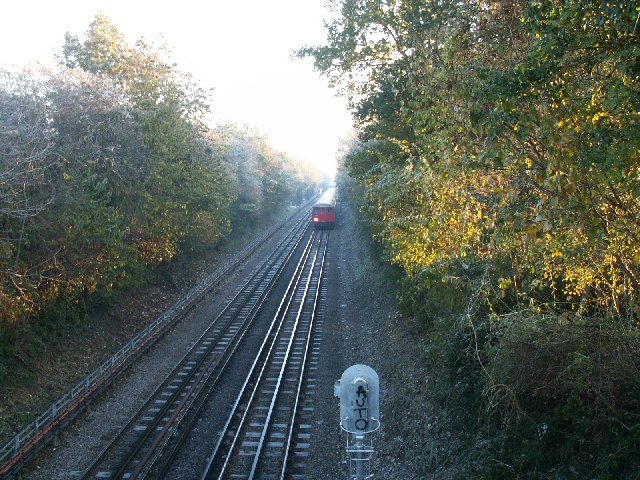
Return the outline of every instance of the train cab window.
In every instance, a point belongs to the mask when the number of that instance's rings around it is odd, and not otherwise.
[[[327,213],[332,213],[333,209],[333,207],[328,207],[327,209]]]

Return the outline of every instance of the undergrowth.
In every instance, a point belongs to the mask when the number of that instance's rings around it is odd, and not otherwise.
[[[425,337],[422,341],[427,362],[435,380],[428,394],[439,407],[450,431],[455,431],[463,446],[452,461],[458,463],[459,478],[496,479],[637,479],[640,469],[640,335],[633,319],[593,310],[586,314],[559,304],[548,304],[534,308],[517,302],[517,298],[506,301],[499,279],[494,279],[487,270],[481,271],[458,265],[446,270],[428,270],[405,280],[399,291],[399,301],[404,313],[417,316],[425,326]]]

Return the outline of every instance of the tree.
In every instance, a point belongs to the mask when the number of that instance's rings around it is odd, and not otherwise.
[[[14,319],[24,309],[28,310],[33,306],[29,290],[34,286],[39,272],[30,271],[24,250],[29,242],[28,234],[29,226],[54,201],[54,192],[49,177],[58,160],[52,152],[54,142],[47,122],[46,103],[38,84],[26,75],[15,75],[1,71],[2,79],[0,86],[0,175],[0,219],[2,226],[0,240],[0,272],[2,276],[1,305],[7,319]]]
[[[469,432],[470,438],[482,437],[469,456],[480,459],[482,475],[507,478],[515,472],[531,473],[535,478],[585,476],[611,479],[638,467],[620,467],[633,453],[629,446],[637,440],[637,375],[621,365],[638,365],[637,296],[640,274],[638,218],[639,59],[637,2],[368,1],[343,0],[337,18],[327,26],[327,45],[303,48],[298,54],[315,58],[315,67],[348,94],[360,128],[359,141],[342,162],[363,189],[367,216],[389,259],[402,267],[408,275],[398,296],[409,311],[428,322],[428,349],[433,368],[453,378],[445,398],[460,398],[457,411],[473,411],[485,419],[486,433]],[[575,438],[593,438],[591,449],[575,445]],[[612,371],[620,373],[619,382],[608,382]],[[548,435],[535,430],[541,425],[554,431]],[[619,364],[613,352],[626,352]],[[616,433],[595,437],[605,430]],[[483,406],[468,399],[483,399]],[[579,459],[567,465],[569,456]]]
[[[141,187],[129,192],[137,198],[123,204],[123,212],[130,221],[129,241],[137,244],[140,257],[146,264],[154,264],[171,258],[179,251],[180,243],[196,237],[202,240],[216,241],[228,233],[228,222],[226,214],[234,194],[227,189],[227,170],[207,153],[213,151],[206,140],[203,118],[208,109],[206,94],[188,76],[181,73],[162,58],[161,52],[141,39],[131,48],[115,26],[105,17],[99,14],[89,28],[84,42],[68,35],[63,51],[65,65],[80,67],[86,71],[106,76],[119,86],[131,105],[131,112],[146,151]]]
[[[85,71],[95,74],[109,76],[123,83],[133,75],[131,60],[133,53],[125,40],[124,36],[105,14],[98,13],[90,25],[86,35],[85,41],[81,43],[77,36],[73,36],[67,32],[65,36],[65,41],[62,51],[62,63],[68,68],[80,68]]]
[[[239,192],[233,207],[236,222],[244,223],[248,220],[256,220],[260,218],[272,218],[300,191],[302,196],[308,194],[307,189],[314,186],[313,172],[305,172],[290,158],[285,154],[277,151],[268,145],[267,140],[257,131],[250,129],[241,130],[234,126],[225,126],[220,132],[224,139],[225,147],[223,154],[225,161],[229,164],[238,180]]]

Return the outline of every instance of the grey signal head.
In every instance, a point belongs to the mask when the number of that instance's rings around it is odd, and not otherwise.
[[[346,369],[342,375],[340,380],[336,382],[334,389],[334,395],[340,399],[340,427],[347,432],[355,434],[364,434],[373,432],[379,429],[380,425],[379,402],[379,379],[377,373],[371,368],[365,365],[357,364]]]

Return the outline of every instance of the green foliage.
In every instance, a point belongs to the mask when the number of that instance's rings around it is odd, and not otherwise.
[[[81,43],[77,36],[71,36],[68,32],[65,36],[65,42],[62,52],[62,61],[67,68],[78,68],[94,74],[105,74],[111,76],[118,76],[125,72],[129,65],[129,59],[133,53],[127,43],[123,35],[105,14],[98,14],[90,25],[85,41]]]
[[[209,98],[190,76],[179,71],[166,53],[141,39],[131,46],[108,17],[98,14],[82,39],[67,33],[58,70],[12,73],[0,71],[0,234],[0,374],[11,372],[11,365],[23,364],[27,371],[30,358],[65,336],[65,331],[89,322],[87,307],[148,282],[156,266],[182,255],[216,247],[239,227],[249,228],[262,218],[271,219],[290,204],[296,194],[301,202],[319,179],[283,154],[275,151],[258,134],[244,135],[232,128],[214,130],[205,124]]]
[[[145,162],[136,164],[135,182],[124,187],[120,201],[129,229],[127,236],[137,244],[137,251],[142,263],[150,265],[169,260],[179,252],[181,244],[215,243],[229,233],[228,210],[235,194],[229,187],[234,185],[229,179],[230,172],[218,159],[212,158],[212,152],[216,150],[203,136],[205,128],[201,120],[208,109],[206,94],[189,79],[164,60],[161,53],[141,40],[134,47],[130,47],[114,25],[104,15],[98,15],[89,28],[85,41],[81,42],[75,37],[67,36],[63,57],[65,65],[109,78],[124,95],[129,103],[128,115],[135,121],[134,131],[145,155]]]
[[[607,318],[594,317],[589,319],[564,313],[560,315],[546,315],[529,312],[521,312],[495,319],[492,326],[493,334],[501,339],[487,349],[488,380],[486,388],[486,406],[497,425],[501,425],[508,435],[503,456],[492,460],[512,462],[519,456],[514,468],[526,471],[540,471],[540,475],[556,470],[557,478],[608,478],[612,475],[622,475],[639,466],[633,452],[637,446],[640,417],[638,413],[638,396],[640,392],[638,347],[640,339],[637,332],[622,324],[613,329]],[[535,455],[523,456],[518,453],[536,445]],[[569,463],[564,460],[568,455],[576,459]]]
[[[241,130],[231,125],[219,131],[226,144],[221,156],[230,165],[240,187],[237,197],[231,207],[234,224],[240,226],[249,222],[272,219],[294,199],[294,203],[300,203],[303,198],[310,198],[318,181],[317,177],[303,165],[295,163],[284,154],[276,151],[266,143],[266,139],[257,132],[249,130]]]
[[[344,0],[327,30],[327,45],[300,49],[300,56],[313,56],[316,67],[349,96],[360,129],[359,141],[346,156],[342,164],[363,190],[363,213],[389,259],[407,272],[398,296],[403,310],[424,319],[430,330],[426,342],[427,359],[445,376],[438,388],[446,399],[462,394],[484,398],[484,406],[470,402],[463,419],[483,418],[484,430],[477,435],[469,432],[468,471],[479,478],[629,478],[637,464],[623,465],[637,439],[638,420],[632,399],[637,393],[638,292],[640,288],[640,174],[640,59],[637,2],[447,2],[402,0],[378,2]],[[475,367],[458,368],[459,362],[471,359]]]
[[[440,269],[435,268],[425,269],[409,277],[404,278],[399,288],[398,298],[399,304],[405,315],[415,316],[429,325],[443,317],[460,315],[464,312],[468,304],[472,290],[473,278],[468,265],[462,263],[455,265],[447,265]]]

